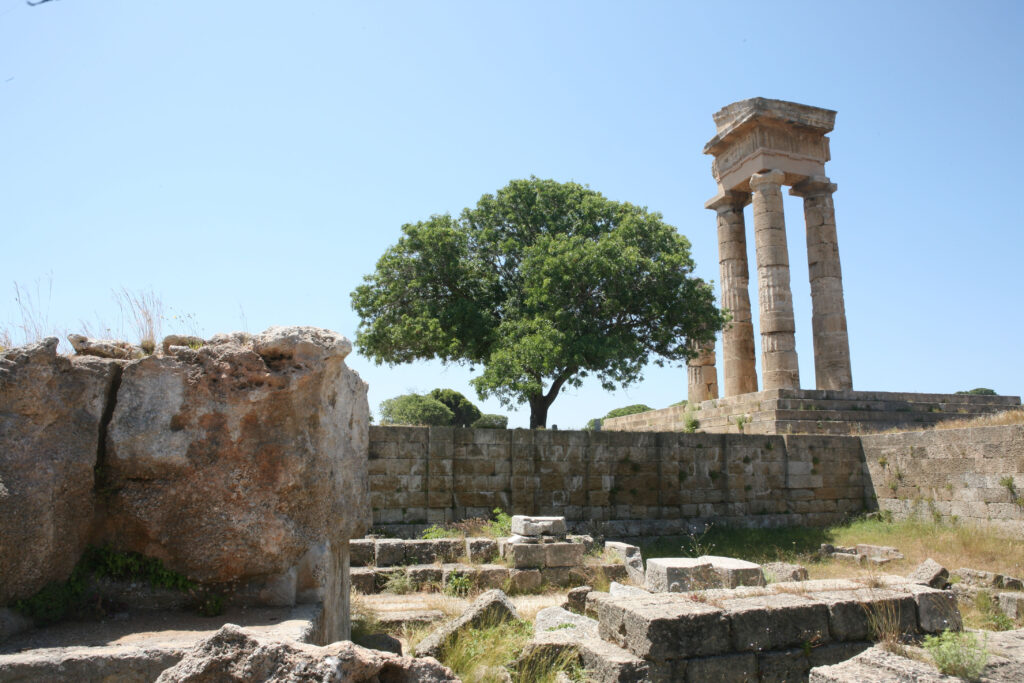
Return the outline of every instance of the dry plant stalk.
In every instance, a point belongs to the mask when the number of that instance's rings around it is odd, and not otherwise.
[[[163,307],[162,300],[151,290],[134,293],[122,287],[120,291],[114,290],[114,298],[121,310],[122,316],[128,317],[139,340],[139,345],[147,354],[151,354],[155,351],[157,339],[160,335]]]

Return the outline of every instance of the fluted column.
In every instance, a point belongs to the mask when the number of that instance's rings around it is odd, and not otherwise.
[[[704,401],[718,398],[718,387],[714,343],[713,341],[699,348],[699,354],[688,362],[688,393],[687,402],[692,406]]]
[[[720,268],[721,308],[729,311],[732,317],[722,333],[723,381],[724,396],[732,396],[757,391],[758,384],[755,361],[755,351],[749,290],[749,276],[743,207],[751,201],[748,193],[726,191],[708,202],[705,206],[716,211]]]
[[[758,273],[763,389],[768,390],[782,388],[800,388],[799,372],[795,340],[795,329],[787,245],[781,188],[786,175],[778,169],[766,172],[754,174],[750,181],[753,197],[753,215]]]
[[[816,389],[852,390],[852,376],[846,316],[833,200],[832,196],[837,187],[824,176],[815,176],[799,183],[790,190],[790,194],[803,198],[812,307],[812,323],[816,385]]]

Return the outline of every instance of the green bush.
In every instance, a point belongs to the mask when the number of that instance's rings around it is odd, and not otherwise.
[[[506,416],[494,414],[483,414],[481,417],[472,423],[472,428],[497,429],[507,429],[508,417]]]
[[[954,392],[958,395],[974,395],[991,396],[995,396],[998,394],[994,390],[987,388],[980,387],[969,390],[965,390]]]
[[[493,519],[489,524],[492,535],[499,538],[506,537],[511,535],[511,529],[512,517],[500,508],[496,508],[492,511]]]
[[[947,630],[937,636],[926,636],[923,644],[941,673],[962,678],[969,681],[978,681],[987,663],[989,655],[986,641],[979,645],[976,634],[968,632],[957,632]]]
[[[654,410],[645,404],[635,404],[633,405],[627,406],[611,410],[603,417],[606,419],[630,415]]]
[[[601,428],[603,421],[601,418],[595,418],[590,420],[589,420],[583,428],[585,430],[589,431],[598,430]]]
[[[450,424],[459,427],[469,427],[482,417],[481,411],[462,394],[454,390],[436,388],[430,392],[428,396],[442,403],[452,411],[453,418]]]
[[[443,403],[432,397],[415,394],[406,394],[383,401],[380,406],[381,424],[446,426],[451,424],[455,414]]]

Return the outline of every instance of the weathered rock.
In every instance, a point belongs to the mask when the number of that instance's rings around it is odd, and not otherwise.
[[[162,349],[165,355],[171,353],[171,347],[179,347],[193,349],[197,349],[206,344],[206,341],[200,337],[188,335],[167,335],[163,340],[161,344]]]
[[[847,661],[839,664],[814,668],[810,670],[809,679],[810,683],[861,683],[868,681],[875,683],[953,683],[962,679],[941,674],[933,665],[894,654],[877,646],[867,650]]]
[[[878,557],[893,560],[899,560],[904,559],[904,555],[896,548],[888,546],[882,546],[867,544],[857,544],[855,547],[856,554],[866,556],[870,558]]]
[[[466,555],[471,562],[484,563],[493,561],[498,555],[498,541],[488,538],[465,538],[466,550]]]
[[[999,607],[1006,615],[1012,619],[1017,620],[1024,618],[1024,593],[1012,592],[998,593],[995,599]]]
[[[290,571],[311,546],[360,536],[369,524],[366,463],[368,414],[365,384],[343,362],[352,345],[341,335],[314,328],[271,328],[243,345],[232,337],[174,357],[148,357],[125,367],[108,435],[104,486],[111,491],[102,538],[118,548],[161,558],[168,567],[201,582],[218,583],[271,580]]]
[[[103,339],[94,339],[81,335],[69,334],[67,338],[78,355],[89,356],[110,359],[131,360],[143,358],[146,354],[142,349],[126,341]]]
[[[534,624],[534,633],[538,633],[560,630],[572,630],[574,635],[581,637],[598,637],[597,621],[588,617],[568,611],[560,607],[552,606],[539,611],[536,616]]]
[[[511,530],[512,534],[524,536],[538,536],[545,535],[562,537],[566,536],[566,524],[565,517],[535,517],[519,515],[514,515],[511,520]]]
[[[629,580],[638,585],[643,585],[645,580],[645,575],[642,557],[639,547],[627,543],[610,541],[605,543],[604,548],[623,560]]]
[[[766,576],[770,574],[772,582],[807,581],[809,576],[807,569],[801,565],[782,562],[771,562],[761,565],[763,572]]]
[[[651,594],[648,590],[635,586],[626,585],[613,581],[609,585],[609,589],[608,594],[614,597],[634,595],[635,596],[648,596]]]
[[[461,631],[468,628],[477,628],[485,624],[494,625],[519,618],[517,611],[503,591],[495,589],[482,593],[462,615],[436,629],[428,635],[417,645],[416,656],[438,656],[447,645]]]
[[[162,672],[179,662],[184,654],[180,648],[166,647],[134,647],[127,644],[96,647],[69,647],[32,649],[10,655],[0,655],[0,679],[5,683],[43,681],[50,683],[78,683],[83,681],[109,683],[148,683],[155,680]]]
[[[722,587],[733,588],[740,586],[765,586],[765,580],[760,566],[754,563],[735,558],[705,555],[696,559],[709,562],[714,570],[720,577]]]
[[[715,571],[710,561],[705,559],[689,558],[653,558],[648,560],[647,566],[645,587],[651,592],[679,592],[722,587],[721,577]]]
[[[431,658],[408,658],[364,648],[347,641],[339,641],[323,647],[258,638],[238,626],[227,624],[216,633],[190,650],[179,663],[161,673],[157,681],[164,683],[285,680],[299,682],[337,681],[374,683],[384,680],[400,683],[454,681],[459,680],[450,670]]]
[[[563,608],[578,614],[583,614],[586,608],[586,599],[588,594],[593,590],[591,586],[583,586],[575,587],[568,591]]]
[[[917,567],[907,578],[911,582],[941,589],[947,585],[949,573],[947,569],[943,567],[931,558],[928,558]]]
[[[967,568],[961,568],[952,573],[959,577],[964,584],[989,588],[999,588],[1003,587],[1003,575],[992,572]]]
[[[368,649],[384,652],[389,652],[402,656],[402,648],[401,641],[385,633],[372,633],[354,639],[355,644]]]
[[[94,467],[98,465],[107,407],[121,371],[118,362],[86,356],[70,358],[57,355],[58,338],[48,338],[41,342],[8,350],[0,354],[0,605],[31,596],[50,582],[66,580],[88,542],[94,511]]]

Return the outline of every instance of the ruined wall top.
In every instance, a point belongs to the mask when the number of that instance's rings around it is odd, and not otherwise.
[[[834,128],[836,111],[785,101],[762,98],[753,98],[726,105],[714,115],[717,134],[704,146],[704,153],[716,157],[711,167],[720,192],[733,191],[749,192],[749,179],[753,174],[771,169],[778,169],[785,173],[785,184],[792,185],[810,176],[825,176],[824,164],[830,159],[828,132]]]

